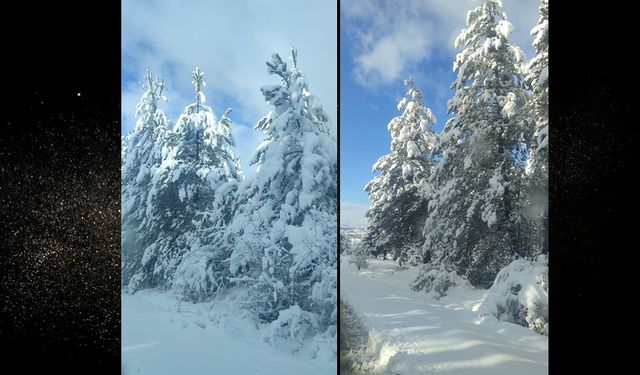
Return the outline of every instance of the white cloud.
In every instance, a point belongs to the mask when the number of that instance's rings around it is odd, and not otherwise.
[[[231,119],[247,128],[235,130],[239,153],[244,166],[251,157],[256,138],[261,137],[261,133],[250,128],[270,110],[259,90],[260,86],[279,83],[277,77],[268,75],[265,64],[273,52],[288,58],[291,46],[298,48],[300,68],[307,77],[311,92],[319,97],[335,126],[337,117],[337,13],[335,1],[304,2],[295,0],[245,1],[148,0],[144,1],[124,0],[122,6],[122,31],[123,71],[137,75],[135,79],[141,79],[147,67],[167,80],[165,93],[169,101],[162,106],[174,120],[185,106],[192,102],[191,72],[197,65],[205,74],[207,102],[219,116],[229,106],[234,107]],[[122,89],[123,131],[127,131],[134,126],[134,106],[142,92],[137,84],[127,84]]]
[[[250,126],[234,124],[232,131],[235,142],[235,147],[240,157],[241,166],[245,177],[249,176],[255,173],[255,167],[250,165],[253,154],[258,146],[262,141],[263,137],[261,132],[256,131]]]
[[[122,88],[121,101],[121,119],[122,123],[123,135],[126,135],[127,132],[135,126],[135,105],[139,102],[141,94],[136,84],[135,89],[132,84],[128,84],[127,86]]]
[[[479,0],[347,0],[341,2],[341,13],[351,22],[344,29],[355,48],[355,69],[352,73],[360,84],[371,87],[390,83],[415,73],[416,67],[437,54],[444,54],[451,57],[451,62],[456,54],[452,44],[456,36],[465,25],[467,12],[478,4]],[[531,51],[532,39],[528,33],[537,21],[538,0],[504,0],[504,8],[508,18],[514,24],[514,32],[510,37],[526,51]]]
[[[367,210],[369,209],[369,205],[365,204],[346,202],[340,202],[340,227],[358,227],[363,228],[367,226],[367,221],[365,215]]]

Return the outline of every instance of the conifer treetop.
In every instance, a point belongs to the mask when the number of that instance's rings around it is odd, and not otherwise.
[[[196,93],[196,111],[197,113],[200,105],[205,102],[205,98],[202,92],[202,88],[207,85],[203,78],[204,74],[199,67],[196,67],[192,74],[193,79],[192,84],[194,85]]]
[[[162,96],[162,92],[165,86],[165,81],[157,76],[154,80],[153,74],[148,68],[145,73],[145,82],[141,83],[145,91],[152,92],[160,98]]]

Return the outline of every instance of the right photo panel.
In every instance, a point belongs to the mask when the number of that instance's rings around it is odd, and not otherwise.
[[[340,307],[339,364],[341,374],[548,374],[548,304],[548,0],[456,0],[444,1],[344,0],[340,2]]]

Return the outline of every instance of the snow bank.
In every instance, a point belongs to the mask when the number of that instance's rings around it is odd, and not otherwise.
[[[302,350],[292,353],[265,342],[266,330],[264,326],[257,325],[249,312],[234,308],[238,290],[230,290],[224,298],[216,299],[214,304],[210,302],[196,303],[182,301],[172,292],[145,289],[132,294],[122,294],[122,366],[124,375],[143,374],[166,375],[182,374],[195,375],[226,374],[269,374],[296,375],[301,374],[318,375],[335,373],[336,363],[336,337],[325,337],[319,335],[308,341]],[[294,311],[290,311],[289,316],[295,318]],[[288,331],[283,332],[296,334],[296,330]],[[295,325],[299,327],[304,324],[300,322]]]
[[[310,359],[316,361],[323,363],[330,363],[336,359],[336,344],[337,334],[335,325],[331,325],[323,332],[317,332],[322,324],[318,321],[319,315],[306,311],[296,304],[286,309],[280,311],[277,319],[265,325],[258,326],[262,340],[277,349],[288,353],[295,354],[306,360]]]
[[[495,281],[490,289],[485,301],[478,310],[481,316],[493,316],[502,321],[513,323],[527,327],[538,333],[548,335],[548,261],[546,255],[541,255],[533,262],[523,259],[516,260],[501,270],[496,277]]]
[[[436,299],[446,295],[449,289],[455,287],[463,287],[466,289],[471,289],[473,288],[467,280],[460,276],[454,271],[438,266],[427,264],[421,269],[419,274],[412,286],[412,290],[426,292]]]

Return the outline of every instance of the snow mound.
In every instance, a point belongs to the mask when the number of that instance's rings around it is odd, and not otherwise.
[[[499,320],[525,326],[540,334],[548,335],[548,258],[544,255],[540,255],[534,262],[522,258],[514,261],[499,272],[489,292],[485,301],[478,310],[481,316],[494,316]]]
[[[317,330],[318,324],[316,315],[304,310],[297,305],[292,306],[279,312],[278,318],[264,327],[262,334],[263,340],[278,348],[285,349],[293,353],[297,352],[304,344],[306,338],[312,337],[314,332]]]
[[[447,269],[440,265],[427,264],[421,269],[419,274],[412,286],[412,289],[416,291],[421,291],[429,293],[433,298],[438,299],[446,295],[449,289],[455,287],[462,287],[466,289],[472,289],[471,284],[464,278],[460,276],[453,270]]]

